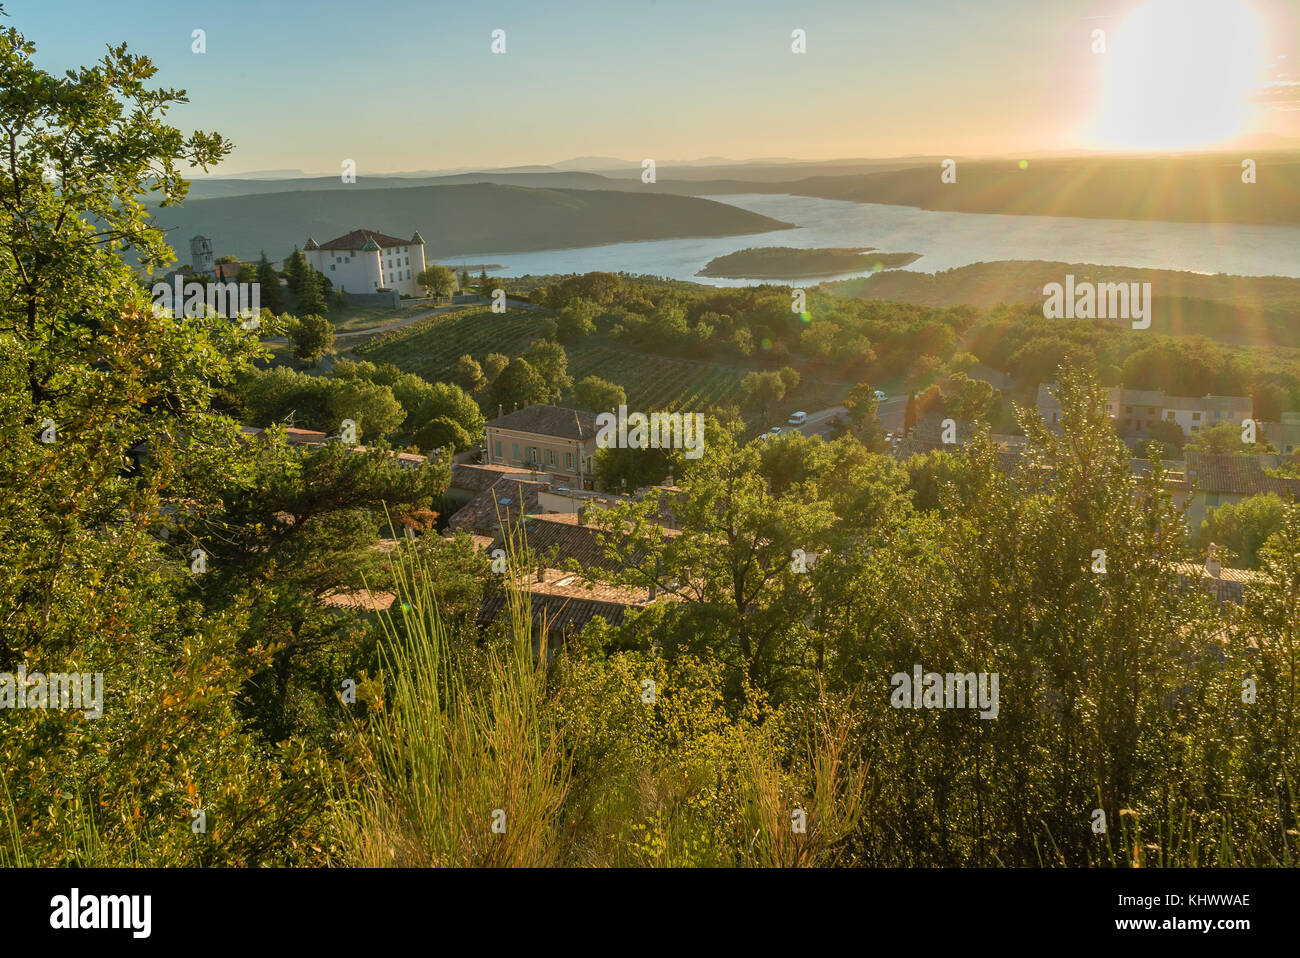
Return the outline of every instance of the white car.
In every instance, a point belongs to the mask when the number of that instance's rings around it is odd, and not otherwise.
[[[807,413],[803,411],[797,411],[791,415],[788,421],[788,425],[795,426],[801,425],[807,420]]]
[[[766,435],[771,436],[775,436],[780,435],[783,431],[783,427],[778,425],[771,427]]]
[[[880,401],[885,401],[887,398],[886,394],[880,390],[875,390],[873,394],[875,400]]]

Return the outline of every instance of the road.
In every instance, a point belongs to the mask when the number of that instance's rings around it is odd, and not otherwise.
[[[825,436],[832,430],[832,420],[837,416],[847,416],[847,409],[842,404],[808,414],[806,421],[800,427],[786,426],[785,431],[797,430],[808,436],[819,435]],[[907,395],[888,398],[878,403],[877,416],[886,432],[901,433],[905,416]]]

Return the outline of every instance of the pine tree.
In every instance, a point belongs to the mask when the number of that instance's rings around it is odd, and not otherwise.
[[[283,307],[283,300],[280,287],[279,277],[263,250],[260,259],[257,270],[257,281],[260,286],[259,292],[261,305],[275,313],[281,312]]]
[[[290,289],[296,295],[300,294],[302,278],[307,267],[305,257],[299,249],[295,246],[293,253],[286,264],[285,275]]]
[[[323,292],[322,278],[311,266],[306,266],[303,271],[297,303],[297,310],[299,315],[312,314],[324,314],[329,308]]]

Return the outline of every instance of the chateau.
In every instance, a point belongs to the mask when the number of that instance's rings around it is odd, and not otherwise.
[[[304,249],[305,262],[330,279],[335,290],[357,293],[372,293],[382,290],[394,290],[403,295],[420,296],[423,292],[416,279],[425,268],[424,241],[417,230],[410,240],[393,237],[374,230],[357,229],[320,245],[309,235]]]

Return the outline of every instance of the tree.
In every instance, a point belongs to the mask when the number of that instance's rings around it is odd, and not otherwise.
[[[563,346],[552,340],[541,339],[533,342],[524,353],[523,357],[541,378],[545,386],[545,396],[541,401],[551,401],[567,393],[572,387],[573,380],[567,373],[567,355]]]
[[[1250,569],[1260,568],[1259,551],[1268,538],[1283,527],[1284,503],[1276,493],[1268,493],[1249,497],[1238,503],[1226,503],[1211,510],[1198,531],[1195,540],[1197,548],[1203,552],[1213,543],[1228,550],[1237,557],[1234,563]]]
[[[579,381],[573,388],[573,400],[579,408],[598,413],[616,408],[627,401],[625,390],[620,386],[596,376],[590,375]]]
[[[464,354],[458,359],[453,375],[456,382],[465,389],[471,393],[477,392],[488,382],[479,363],[468,354]]]
[[[394,434],[406,417],[406,413],[389,387],[359,380],[350,380],[342,383],[330,393],[328,401],[329,415],[328,431],[337,434],[340,430],[343,420],[351,419],[356,425],[358,442],[369,444]]]
[[[303,278],[309,267],[302,252],[295,246],[293,252],[286,262],[285,267],[285,275],[289,289],[297,296],[300,292]]]
[[[545,403],[550,397],[550,389],[544,379],[525,358],[520,357],[510,361],[493,382],[488,391],[488,408],[499,406],[506,411],[510,411],[517,406],[525,406],[537,403]]]
[[[477,286],[479,293],[486,297],[490,297],[490,292],[489,281],[485,267],[481,271]]]
[[[287,847],[289,833],[312,834],[325,808],[312,795],[326,784],[311,760],[279,758],[238,709],[246,678],[265,661],[248,629],[253,616],[247,599],[195,601],[189,554],[199,544],[177,529],[176,513],[209,511],[222,480],[247,477],[250,453],[232,421],[210,409],[214,393],[264,352],[253,337],[226,319],[204,315],[177,322],[156,313],[122,257],[131,257],[151,273],[174,257],[145,204],[147,196],[173,206],[187,195],[183,168],[209,169],[232,149],[218,133],[181,134],[162,119],[185,93],[150,86],[157,70],[149,59],[112,45],[97,63],[53,76],[34,66],[35,46],[13,28],[0,28],[0,134],[8,145],[0,189],[0,449],[0,669],[26,661],[44,668],[84,668],[105,674],[105,710],[97,722],[59,709],[6,710],[0,741],[5,857],[47,866],[289,863],[307,858]],[[234,822],[242,809],[276,808],[283,815],[246,817],[239,828],[195,842],[188,813],[195,794],[213,817]],[[114,686],[113,676],[129,676],[129,689]],[[186,504],[183,510],[164,511],[165,502]],[[71,827],[88,841],[68,841]]]
[[[803,485],[792,487],[785,496],[768,493],[756,446],[739,444],[740,428],[711,424],[706,454],[673,476],[682,492],[621,503],[592,517],[602,530],[601,544],[619,557],[614,581],[657,589],[678,599],[663,605],[644,640],[661,648],[670,659],[682,654],[713,654],[727,664],[730,692],[745,699],[747,687],[779,695],[792,691],[805,662],[811,662],[803,620],[812,610],[812,580],[792,566],[791,555],[797,549],[816,551],[827,539],[834,521],[830,503],[809,501]],[[669,535],[653,518],[664,507],[676,515],[681,535]]]
[[[791,367],[787,366],[778,371],[778,375],[784,387],[784,393],[787,397],[796,390],[800,382],[800,374]]]
[[[998,398],[999,394],[987,381],[976,379],[971,379],[963,372],[952,373],[945,391],[944,410],[948,416],[958,420],[976,420],[985,418],[992,403]]]
[[[849,396],[844,403],[849,413],[849,418],[860,441],[869,449],[882,450],[884,445],[884,429],[878,418],[877,412],[879,402],[875,396],[875,390],[869,383],[861,383],[852,389]]]
[[[786,392],[785,382],[778,372],[750,372],[741,380],[740,387],[744,403],[747,407],[762,411],[761,415],[765,418],[769,415],[771,407],[785,396]]]
[[[427,295],[435,298],[439,298],[449,295],[454,288],[455,280],[453,273],[448,268],[438,265],[430,265],[418,274],[416,278],[418,283],[425,289]]]
[[[593,462],[596,483],[599,489],[619,494],[630,494],[639,489],[661,483],[674,467],[668,451],[654,448],[640,449],[611,447],[598,449]]]
[[[1161,420],[1152,425],[1144,438],[1135,445],[1135,452],[1148,458],[1156,458],[1174,460],[1181,458],[1186,439],[1181,427],[1175,421]]]
[[[334,327],[328,320],[318,314],[308,314],[298,318],[289,333],[296,357],[313,365],[332,348],[334,340]]]
[[[279,313],[283,307],[283,298],[281,292],[279,277],[263,250],[257,268],[257,281],[260,287],[259,292],[262,307],[270,310],[274,313]]]
[[[470,278],[468,273],[466,270],[462,269],[459,274],[459,287],[462,292],[468,290],[470,286]]]
[[[909,393],[907,399],[904,417],[904,434],[909,435],[916,426],[918,421],[918,410],[917,395],[914,393]]]
[[[323,287],[323,278],[314,268],[307,266],[301,278],[297,302],[297,309],[300,315],[310,313],[323,314],[328,310],[328,306]]]
[[[1183,447],[1183,454],[1194,452],[1213,455],[1232,454],[1251,456],[1277,451],[1262,433],[1257,431],[1256,441],[1253,445],[1243,442],[1243,430],[1241,424],[1230,422],[1221,422],[1205,428],[1189,437]]]
[[[595,332],[595,318],[599,308],[593,303],[584,299],[574,299],[560,311],[556,319],[558,340],[563,343],[572,343],[585,338]]]
[[[489,382],[494,382],[510,361],[508,357],[500,353],[488,353],[483,362],[482,367],[484,374]]]

